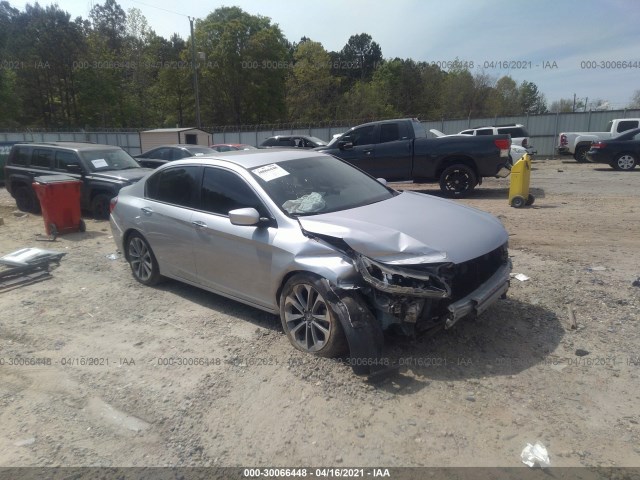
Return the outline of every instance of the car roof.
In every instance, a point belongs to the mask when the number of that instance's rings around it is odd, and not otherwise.
[[[284,161],[308,158],[326,157],[329,155],[314,151],[307,151],[299,149],[285,149],[275,148],[266,150],[242,150],[226,152],[218,152],[211,154],[174,161],[167,165],[194,164],[192,163],[217,165],[215,162],[207,162],[210,160],[216,160],[231,163],[242,167],[246,169],[251,169],[261,166]]]
[[[20,145],[35,147],[52,147],[65,148],[71,150],[104,150],[105,148],[116,149],[121,149],[121,147],[116,145],[96,144],[92,143],[72,142],[57,142],[48,142],[26,143]]]
[[[193,147],[200,148],[211,148],[207,145],[206,145],[184,144],[165,144],[167,145],[162,145],[154,147],[150,150],[154,150],[160,148],[195,148]]]

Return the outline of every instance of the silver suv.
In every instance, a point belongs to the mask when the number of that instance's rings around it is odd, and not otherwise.
[[[512,144],[520,146],[526,149],[529,154],[533,154],[538,153],[532,149],[534,148],[530,143],[529,135],[524,125],[518,124],[506,124],[502,125],[477,127],[471,129],[467,129],[460,132],[461,135],[489,135],[508,134],[511,136]]]

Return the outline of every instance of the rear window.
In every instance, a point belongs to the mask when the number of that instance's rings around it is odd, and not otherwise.
[[[632,120],[628,120],[630,121],[620,121],[618,124],[617,128],[617,132],[623,132],[638,127],[638,121]]]
[[[419,121],[412,121],[412,124],[415,138],[426,138],[427,134],[426,135],[426,130],[423,126]]]

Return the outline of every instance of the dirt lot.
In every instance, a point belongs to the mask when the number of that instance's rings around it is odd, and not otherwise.
[[[276,317],[192,287],[169,281],[154,289],[135,283],[124,260],[107,258],[116,251],[107,222],[87,219],[87,232],[69,234],[48,245],[34,240],[44,229],[41,216],[16,216],[14,203],[5,190],[0,190],[0,254],[33,245],[67,253],[49,280],[0,294],[0,466],[521,466],[520,453],[527,443],[543,442],[554,466],[640,466],[640,288],[631,285],[640,274],[640,170],[624,173],[569,161],[535,161],[532,182],[535,206],[519,210],[507,206],[508,180],[486,180],[473,197],[460,202],[497,214],[509,231],[514,272],[527,274],[529,281],[513,280],[508,299],[500,301],[476,321],[462,321],[451,330],[420,339],[387,338],[387,356],[405,365],[397,375],[375,384],[356,376],[344,364],[297,353],[289,344]],[[51,365],[22,365],[32,359],[50,359]],[[436,186],[414,185],[408,187],[435,194]],[[208,365],[176,365],[179,359]],[[574,313],[578,329],[571,329],[570,311]]]

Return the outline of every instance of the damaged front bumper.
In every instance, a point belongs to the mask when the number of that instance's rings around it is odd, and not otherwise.
[[[356,266],[364,281],[372,287],[370,298],[373,306],[384,329],[393,324],[399,324],[406,333],[410,333],[415,328],[423,330],[439,325],[449,328],[462,318],[468,316],[477,317],[498,299],[506,294],[509,288],[511,266],[506,245],[480,258],[461,265],[447,264],[439,264],[416,266],[403,266],[384,264],[360,255],[356,260]]]
[[[460,319],[469,315],[477,316],[482,313],[499,298],[506,294],[509,288],[510,273],[512,268],[511,262],[507,260],[507,263],[502,265],[489,279],[468,295],[448,306],[449,313],[445,322],[445,328],[450,328]]]

